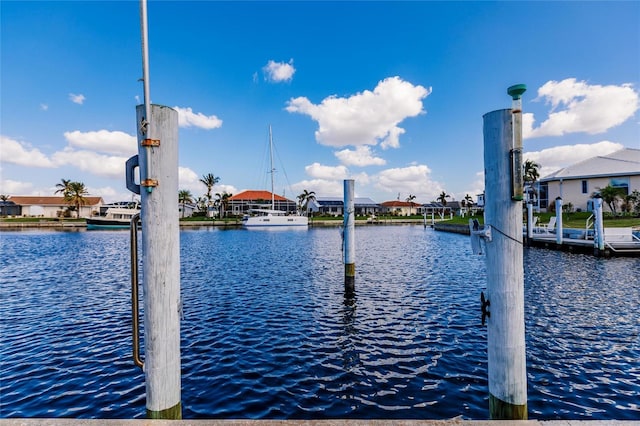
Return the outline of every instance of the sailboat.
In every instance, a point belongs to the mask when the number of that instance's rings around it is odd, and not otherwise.
[[[245,227],[280,227],[284,226],[291,227],[308,227],[308,218],[305,216],[288,214],[288,212],[275,209],[274,182],[274,174],[275,170],[273,166],[273,143],[271,126],[269,126],[269,150],[270,164],[271,184],[271,209],[251,209],[242,217],[242,225]]]

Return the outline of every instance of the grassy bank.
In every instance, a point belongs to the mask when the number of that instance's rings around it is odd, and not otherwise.
[[[618,216],[614,217],[610,214],[605,214],[603,218],[605,227],[632,227],[636,229],[640,229],[640,217],[624,216],[625,217]],[[574,212],[572,213],[562,213],[563,228],[585,229],[587,219],[591,216],[591,212]],[[549,223],[549,219],[556,213],[540,213],[533,215],[538,217],[537,224],[541,225]],[[445,224],[462,224],[467,225],[470,217],[454,217],[453,219],[439,222]],[[473,216],[472,219],[477,219],[483,225],[483,216]],[[524,223],[526,218],[522,218]]]

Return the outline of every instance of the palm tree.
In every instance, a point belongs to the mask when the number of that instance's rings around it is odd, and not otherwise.
[[[224,192],[215,194],[217,198],[216,201],[216,205],[219,206],[220,211],[219,216],[221,219],[225,216],[229,201],[229,199],[233,195],[224,191]]]
[[[438,195],[437,201],[441,203],[443,207],[442,212],[442,217],[444,217],[445,209],[445,208],[447,204],[447,198],[450,198],[450,195],[448,194],[443,190],[439,196]]]
[[[2,194],[0,194],[0,201],[8,201],[9,197],[9,196]]]
[[[77,213],[77,218],[80,218],[80,207],[86,203],[85,196],[89,195],[84,184],[80,182],[68,182],[67,189],[63,193],[64,201],[69,204],[74,206]],[[63,183],[65,182],[63,179]]]
[[[299,209],[302,210],[306,210],[308,216],[308,212],[309,202],[312,201],[316,199],[314,191],[309,191],[307,190],[305,188],[301,194],[297,196],[297,198],[299,202]]]
[[[534,188],[534,185],[538,178],[540,177],[539,172],[540,165],[532,160],[525,160],[523,167],[523,174],[524,186],[529,188],[530,193],[536,195],[536,192]]]
[[[604,202],[608,205],[612,213],[616,216],[616,208],[617,202],[624,194],[621,188],[614,187],[610,185],[610,184],[603,188],[597,188],[599,194],[602,198]]]
[[[463,200],[464,201],[466,202],[467,212],[468,213],[470,209],[473,205],[473,198],[468,194],[466,194]]]
[[[411,194],[409,194],[405,201],[409,203],[410,203],[409,209],[410,208],[409,216],[413,215],[412,214],[413,199],[414,201],[416,198],[416,196]]]
[[[204,184],[207,188],[207,191],[206,196],[210,204],[212,200],[212,196],[211,192],[214,185],[218,183],[221,179],[219,177],[215,177],[212,173],[209,173],[201,177],[200,182]]]
[[[185,210],[185,204],[188,203],[193,203],[191,191],[187,190],[180,190],[178,193],[178,200],[182,205],[182,218],[184,218]]]
[[[54,195],[59,193],[63,195],[63,197],[70,192],[70,188],[71,180],[63,179],[61,179],[61,183],[56,184],[56,188],[59,188],[55,191]]]

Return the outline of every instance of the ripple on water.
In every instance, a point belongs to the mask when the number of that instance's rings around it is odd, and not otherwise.
[[[483,257],[469,255],[468,238],[413,226],[356,228],[356,294],[344,294],[340,232],[336,229],[311,229],[307,232],[185,231],[181,233],[181,287],[185,316],[181,324],[183,417],[187,418],[426,418],[487,418],[486,329],[479,324],[479,293],[486,285]],[[0,334],[0,417],[142,418],[145,413],[144,374],[131,364],[128,232],[44,232],[3,232]],[[639,418],[640,376],[640,319],[636,313],[640,300],[640,269],[635,259],[602,259],[543,250],[525,250],[525,283],[529,409],[531,418]]]

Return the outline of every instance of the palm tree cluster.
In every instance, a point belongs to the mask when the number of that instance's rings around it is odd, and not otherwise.
[[[55,184],[57,189],[54,194],[62,194],[64,201],[75,209],[77,217],[80,218],[80,207],[86,203],[86,198],[89,194],[83,182],[77,182],[65,179],[61,179],[61,183]]]
[[[633,193],[628,195],[626,194],[624,189],[617,187],[615,187],[610,184],[603,188],[597,188],[597,191],[592,194],[594,197],[598,195],[601,197],[603,202],[607,204],[611,212],[615,215],[617,214],[617,209],[618,205],[622,200],[623,204],[623,208],[628,211],[632,211],[633,207],[629,209],[630,204],[635,204],[636,194]],[[633,191],[637,193],[639,191]]]
[[[526,160],[523,165],[523,171],[524,189],[530,194],[534,196],[531,199],[537,195],[537,193],[534,186],[539,177],[540,177],[539,172],[540,165],[532,160]]]
[[[220,213],[219,217],[223,218],[228,207],[229,201],[233,194],[227,193],[226,191],[215,193],[215,201],[213,198],[212,192],[215,185],[220,181],[220,177],[216,177],[211,172],[202,176],[199,181],[206,186],[207,190],[204,196],[195,199],[190,191],[186,190],[179,190],[178,197],[179,202],[182,206],[182,215],[184,218],[185,204],[195,202],[200,211],[207,211],[207,214],[213,206],[218,209]]]
[[[316,199],[314,191],[309,191],[305,188],[301,194],[297,196],[299,210],[301,211],[306,210],[308,216],[309,204],[310,202],[315,200]]]

